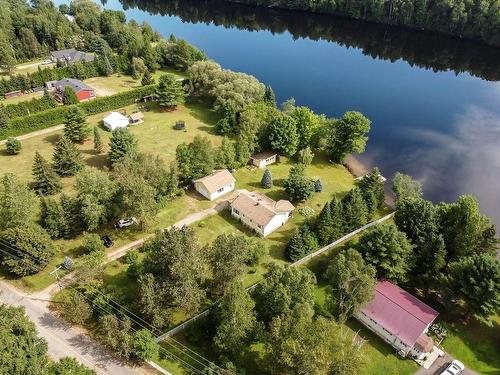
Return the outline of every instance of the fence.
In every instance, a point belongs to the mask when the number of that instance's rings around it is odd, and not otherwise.
[[[369,228],[385,221],[392,217],[395,213],[393,212],[379,219],[365,225],[333,242],[295,262],[289,266],[294,267],[299,266],[320,255],[331,249],[339,244],[352,238],[361,232]],[[180,332],[196,321],[209,315],[210,309],[207,309],[179,325],[156,338],[156,341],[159,342]],[[253,291],[256,287],[262,280],[247,288],[247,291]]]

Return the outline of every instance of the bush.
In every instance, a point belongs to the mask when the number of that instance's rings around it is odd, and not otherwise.
[[[6,152],[10,155],[16,155],[20,153],[22,147],[21,142],[17,139],[12,137],[8,139],[6,143]]]
[[[122,258],[125,264],[129,264],[130,265],[137,262],[139,257],[137,252],[135,251],[129,251]]]
[[[92,233],[85,233],[83,237],[83,247],[86,253],[92,253],[98,251],[104,251],[105,249],[103,242],[98,234]]]
[[[27,116],[36,113],[50,109],[55,108],[57,105],[54,99],[50,95],[46,94],[41,98],[35,98],[29,101],[25,101],[20,103],[7,105],[4,107],[2,107],[2,112],[10,119],[17,117]]]

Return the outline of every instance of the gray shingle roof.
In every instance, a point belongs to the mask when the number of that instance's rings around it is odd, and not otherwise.
[[[79,91],[84,89],[87,90],[94,90],[92,87],[79,80],[71,78],[63,78],[55,83],[54,86],[57,90],[60,86],[63,89],[68,86],[72,88],[75,93],[79,92]]]
[[[51,52],[51,57],[57,60],[62,60],[70,63],[77,62],[90,62],[95,60],[95,56],[89,53],[79,51],[73,48],[69,48],[71,49],[66,49],[54,51]]]

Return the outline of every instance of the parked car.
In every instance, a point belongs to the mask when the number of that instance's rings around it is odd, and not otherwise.
[[[44,60],[42,63],[42,65],[48,65],[52,63],[52,61],[50,60]]]
[[[441,374],[442,375],[457,375],[461,373],[462,373],[465,368],[464,364],[457,360],[453,360],[448,366]]]
[[[137,224],[137,219],[134,217],[130,217],[132,218],[127,218],[121,219],[115,224],[115,228],[123,228],[131,226],[135,224]]]
[[[106,235],[101,238],[101,240],[102,240],[105,247],[108,248],[112,246],[113,246],[113,242],[111,238],[108,236]]]

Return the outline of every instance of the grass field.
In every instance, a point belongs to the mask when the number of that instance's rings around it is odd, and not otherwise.
[[[468,367],[482,374],[500,374],[500,316],[497,315],[491,319],[491,327],[472,319],[467,326],[459,323],[444,322],[449,333],[442,344],[443,348],[453,356],[457,358],[461,361]]]

